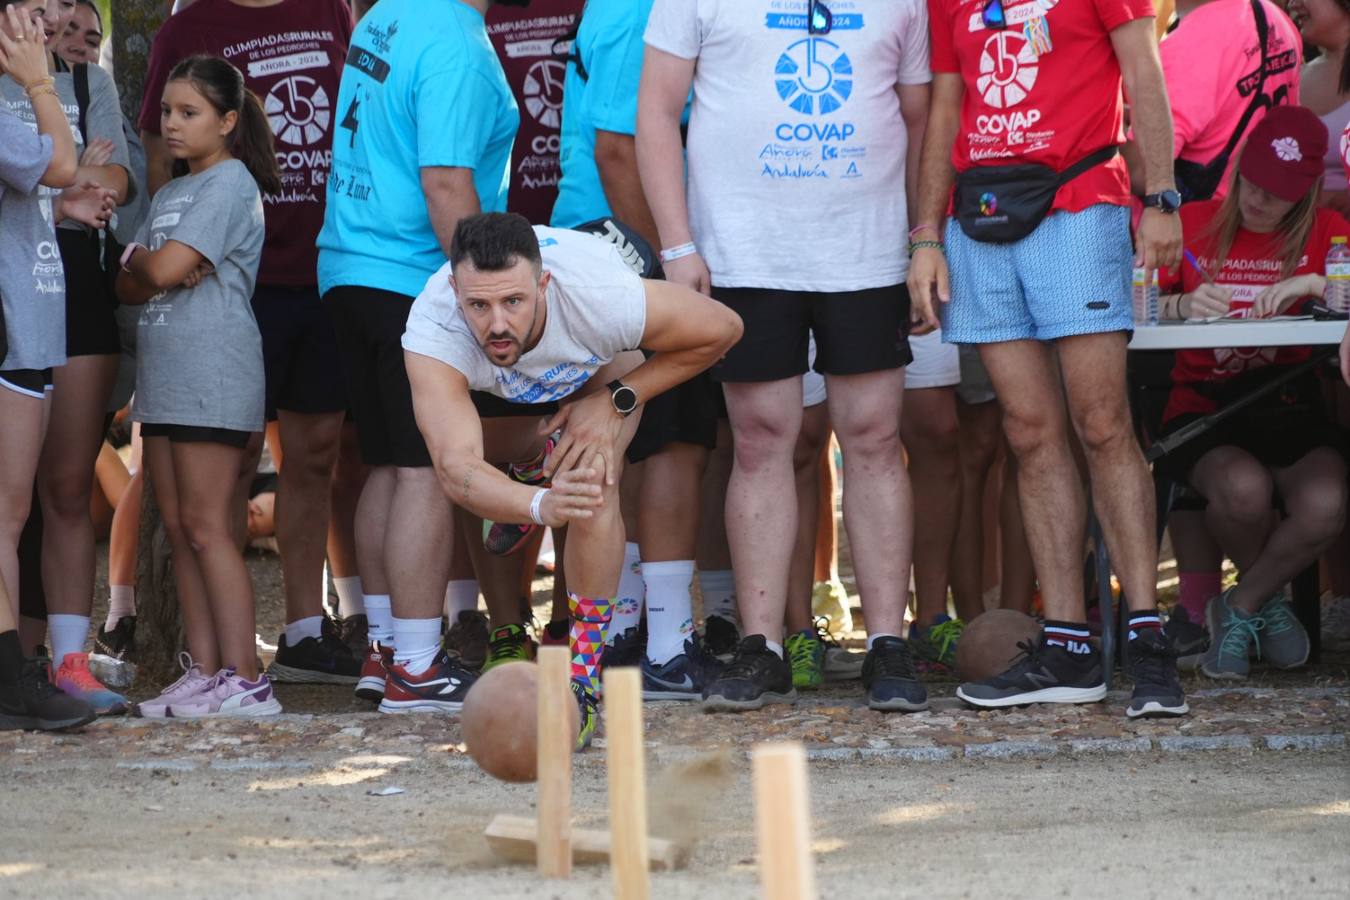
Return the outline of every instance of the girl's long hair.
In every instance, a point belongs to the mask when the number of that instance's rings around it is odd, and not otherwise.
[[[175,66],[168,81],[186,80],[223,116],[230,112],[237,113],[237,123],[227,139],[227,145],[232,155],[248,169],[264,194],[278,194],[281,190],[280,171],[276,158],[272,132],[267,117],[257,96],[247,89],[241,72],[222,58],[204,55],[196,55],[183,60]],[[186,161],[177,160],[174,169],[174,175],[186,174]]]
[[[1291,277],[1304,254],[1316,217],[1322,179],[1321,176],[1280,222],[1275,233],[1282,238],[1280,248],[1281,280]],[[1234,166],[1227,194],[1210,226],[1204,231],[1204,236],[1215,238],[1216,256],[1211,275],[1219,277],[1241,224],[1240,198],[1241,184],[1237,166]]]

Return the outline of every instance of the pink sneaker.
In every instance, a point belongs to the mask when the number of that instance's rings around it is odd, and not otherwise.
[[[278,714],[283,710],[274,695],[271,682],[265,674],[260,674],[257,680],[250,682],[235,674],[234,669],[221,669],[204,687],[193,694],[168,705],[165,717],[187,718],[268,716]]]
[[[184,675],[163,690],[159,696],[151,700],[140,702],[136,707],[136,714],[142,717],[153,718],[166,718],[172,715],[168,710],[174,703],[179,703],[200,691],[213,680],[211,676],[206,676],[186,651],[179,654],[179,664],[184,670]]]

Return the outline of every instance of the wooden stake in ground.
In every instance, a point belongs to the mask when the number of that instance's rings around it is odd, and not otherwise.
[[[606,669],[604,683],[610,825],[612,840],[611,869],[616,900],[649,900],[649,860],[641,686],[641,671],[635,667]]]
[[[572,757],[577,736],[571,729],[572,719],[565,704],[574,702],[570,684],[570,653],[568,647],[548,646],[538,650],[537,729],[537,802],[538,806],[537,867],[540,877],[565,879],[570,877],[572,860],[571,841],[571,793]]]
[[[762,894],[765,900],[814,900],[817,896],[813,858],[810,845],[809,804],[806,758],[804,750],[799,743],[762,744],[752,752],[756,824]]]

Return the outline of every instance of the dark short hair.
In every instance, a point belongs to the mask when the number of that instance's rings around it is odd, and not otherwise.
[[[460,219],[452,239],[449,258],[453,269],[466,259],[477,269],[483,271],[500,271],[510,268],[519,260],[525,260],[538,271],[542,264],[538,239],[527,219],[517,214],[493,212],[478,214]]]

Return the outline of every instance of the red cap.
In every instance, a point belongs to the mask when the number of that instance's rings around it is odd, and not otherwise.
[[[1304,197],[1324,172],[1324,161],[1328,148],[1328,134],[1326,126],[1316,114],[1303,106],[1274,106],[1266,113],[1248,135],[1239,163],[1239,172],[1244,178],[1273,195],[1288,202],[1296,202]]]

